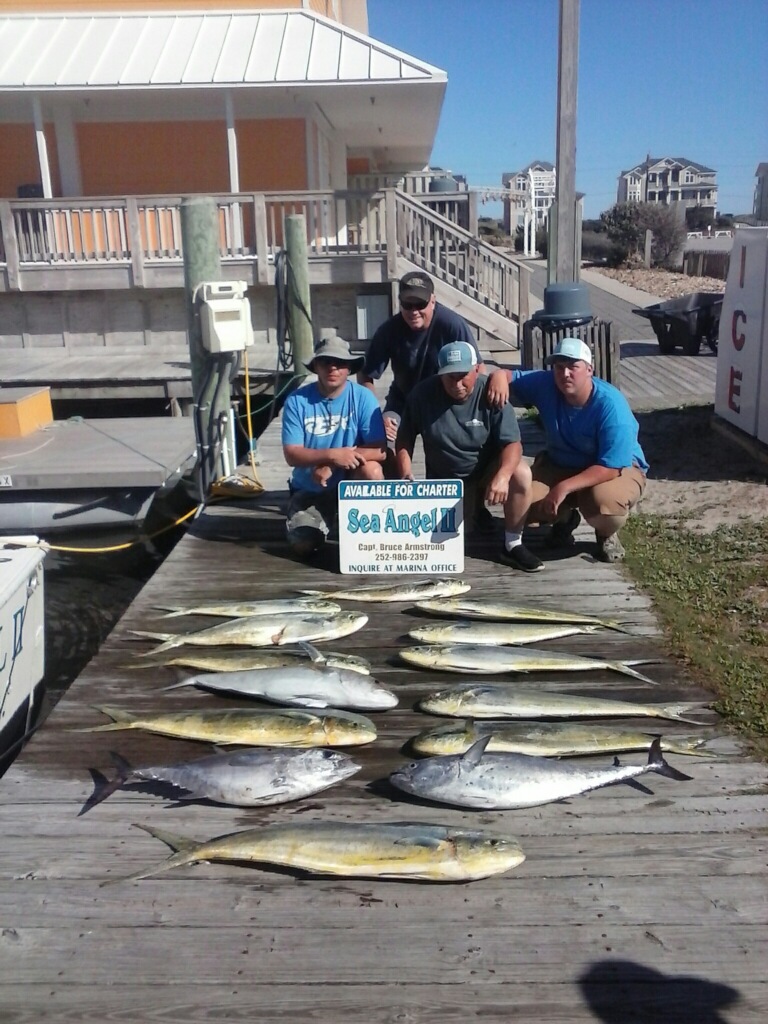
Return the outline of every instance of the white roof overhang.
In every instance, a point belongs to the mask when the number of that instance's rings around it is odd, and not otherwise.
[[[33,98],[40,102],[44,119],[51,118],[64,108],[75,121],[199,119],[223,118],[225,92],[231,96],[237,118],[315,117],[351,149],[387,151],[389,163],[427,164],[437,129],[447,79],[446,72],[308,10],[199,13],[123,13],[0,16],[0,121],[30,122]]]

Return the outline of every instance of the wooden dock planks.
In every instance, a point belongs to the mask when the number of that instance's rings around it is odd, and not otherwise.
[[[402,747],[411,735],[439,721],[414,709],[419,698],[463,676],[408,668],[396,657],[410,627],[424,620],[409,604],[344,603],[369,615],[368,625],[352,636],[318,646],[368,657],[379,680],[401,697],[398,709],[371,715],[380,730],[375,744],[349,750],[364,770],[339,786],[295,804],[252,810],[177,801],[144,785],[122,790],[81,818],[77,815],[92,791],[91,769],[111,774],[110,749],[138,766],[200,756],[209,748],[135,731],[84,734],[78,730],[107,721],[92,705],[111,704],[130,710],[209,708],[244,704],[190,689],[162,691],[189,670],[140,666],[152,642],[131,637],[131,630],[184,631],[217,621],[202,617],[161,620],[155,604],[287,596],[304,587],[323,589],[365,581],[337,575],[333,546],[311,567],[292,560],[285,546],[281,512],[288,469],[282,464],[277,423],[260,442],[260,474],[268,490],[256,499],[211,504],[144,589],[98,653],[0,783],[0,996],[3,1020],[186,1021],[225,1019],[281,1024],[286,1021],[459,1024],[469,1021],[581,1024],[592,1021],[757,1024],[768,1016],[764,963],[768,947],[768,888],[765,881],[768,774],[705,706],[711,696],[663,653],[650,601],[616,567],[592,561],[590,531],[580,526],[575,551],[559,558],[545,549],[546,571],[526,577],[494,561],[501,535],[469,546],[465,576],[476,593],[554,608],[568,606],[626,623],[629,634],[605,631],[540,644],[553,650],[620,659],[653,658],[644,668],[655,686],[610,672],[506,677],[515,685],[648,701],[684,700],[705,727],[642,718],[630,723],[659,734],[706,734],[719,759],[669,757],[693,779],[686,784],[644,775],[647,794],[625,786],[605,788],[571,801],[522,811],[476,813],[413,802],[385,785],[387,774],[410,756]],[[163,861],[167,848],[130,824],[138,822],[199,838],[289,820],[425,821],[487,828],[518,837],[528,860],[508,874],[461,886],[309,877],[267,868],[205,863],[140,882],[99,885]],[[535,428],[523,421],[527,452],[536,445]],[[643,754],[627,754],[621,760],[642,764]]]
[[[408,604],[348,604],[371,616],[363,631],[320,646],[368,656],[383,684],[399,692],[401,706],[373,717],[381,732],[376,744],[348,751],[365,766],[359,775],[304,802],[256,810],[178,803],[139,786],[118,793],[83,817],[76,816],[92,790],[89,768],[110,773],[109,750],[116,750],[137,766],[200,755],[208,748],[134,731],[89,734],[73,731],[107,721],[90,705],[112,704],[129,709],[212,707],[243,703],[191,690],[161,691],[184,670],[134,667],[152,643],[130,638],[130,630],[201,628],[213,619],[159,620],[154,603],[289,595],[298,588],[357,582],[333,573],[329,562],[307,568],[287,556],[275,515],[253,501],[212,507],[178,545],[0,784],[0,917],[0,994],[7,1020],[60,1018],[187,1021],[220,1018],[260,1020],[464,1022],[477,1014],[490,1021],[585,1021],[618,1019],[630,990],[637,1019],[701,1022],[718,1004],[729,1023],[763,1020],[767,1008],[763,966],[766,953],[765,818],[768,770],[752,762],[701,703],[709,697],[659,651],[656,622],[646,599],[612,566],[593,564],[585,546],[530,578],[494,563],[495,544],[472,550],[465,575],[476,593],[502,595],[553,608],[565,603],[627,622],[632,634],[608,632],[550,642],[551,649],[624,658],[657,658],[647,669],[656,687],[608,672],[525,678],[525,685],[646,700],[688,699],[723,759],[670,758],[694,779],[686,784],[646,775],[650,795],[622,786],[527,811],[476,813],[410,802],[381,783],[408,755],[400,749],[407,738],[436,720],[413,709],[417,698],[461,676],[408,669],[396,659],[407,629],[421,618]],[[506,875],[465,885],[442,886],[377,880],[315,879],[239,865],[200,865],[137,883],[99,884],[160,862],[167,852],[161,843],[131,826],[136,821],[199,838],[294,817],[298,820],[427,821],[480,826],[518,836],[528,860]],[[650,732],[691,734],[696,727],[638,719]]]

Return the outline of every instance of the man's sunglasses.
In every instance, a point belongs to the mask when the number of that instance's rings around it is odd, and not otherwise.
[[[407,311],[422,311],[426,309],[429,304],[429,301],[419,300],[413,299],[415,300],[400,300],[400,304],[401,308]]]

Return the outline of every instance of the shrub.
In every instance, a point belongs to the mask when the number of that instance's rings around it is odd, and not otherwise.
[[[582,238],[581,255],[584,260],[595,262],[604,263],[610,266],[617,266],[626,260],[627,250],[616,242],[611,240],[605,232],[599,233],[591,231],[582,231]]]

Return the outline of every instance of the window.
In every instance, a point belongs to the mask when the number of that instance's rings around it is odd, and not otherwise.
[[[656,201],[656,192],[654,191],[649,191],[648,194],[648,202],[652,202]]]
[[[693,171],[688,168],[684,173],[684,178],[683,180],[685,184],[691,184],[695,182],[695,175]]]
[[[648,182],[651,183],[656,183],[657,179],[657,177],[656,173],[649,173],[648,176]]]

